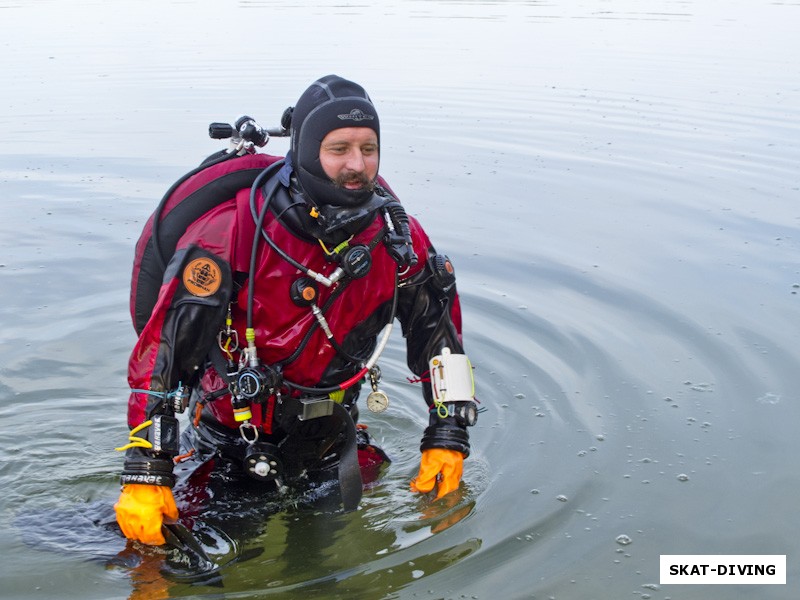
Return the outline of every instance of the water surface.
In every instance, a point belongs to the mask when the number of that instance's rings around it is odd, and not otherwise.
[[[800,576],[796,506],[800,369],[800,205],[798,199],[800,88],[797,2],[734,1],[474,2],[398,0],[377,5],[330,2],[72,2],[0,1],[3,89],[0,93],[0,241],[0,455],[1,597],[24,599],[186,597],[680,599],[795,598]],[[134,337],[126,306],[133,246],[147,217],[171,182],[221,145],[206,138],[207,123],[248,113],[270,126],[312,80],[334,71],[366,86],[382,114],[382,174],[456,266],[465,317],[465,342],[476,371],[478,396],[487,409],[475,430],[462,490],[448,502],[434,503],[408,493],[425,416],[416,386],[407,383],[402,339],[394,336],[381,363],[392,405],[384,416],[362,415],[395,462],[352,515],[331,514],[298,497],[278,504],[246,498],[194,526],[221,569],[218,580],[189,583],[162,554],[138,552],[102,525],[117,495],[121,457],[112,450],[125,439],[126,362]],[[660,554],[787,554],[788,586],[662,586],[657,579]],[[266,151],[283,154],[286,140],[275,139]]]

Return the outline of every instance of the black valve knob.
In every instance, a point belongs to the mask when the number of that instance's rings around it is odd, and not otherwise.
[[[218,123],[217,122],[209,124],[209,136],[213,139],[225,139],[230,138],[235,134],[235,129],[230,125],[226,123]]]

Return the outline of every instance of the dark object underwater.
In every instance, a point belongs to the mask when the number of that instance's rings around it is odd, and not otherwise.
[[[175,548],[185,554],[190,558],[192,565],[202,572],[210,572],[218,569],[217,565],[213,562],[188,528],[178,522],[172,523],[164,523],[161,530],[167,544]]]

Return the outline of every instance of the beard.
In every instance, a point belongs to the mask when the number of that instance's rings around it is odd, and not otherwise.
[[[363,172],[347,172],[339,175],[332,180],[334,185],[340,189],[351,191],[373,191],[375,187],[375,180],[370,180]],[[358,189],[347,186],[355,183],[359,185]]]

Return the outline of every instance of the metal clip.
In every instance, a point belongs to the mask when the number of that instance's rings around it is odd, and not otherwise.
[[[251,445],[258,441],[259,436],[258,429],[255,425],[248,421],[242,423],[239,427],[241,437],[247,444]],[[251,440],[246,433],[247,428],[253,431]]]
[[[238,331],[232,327],[232,320],[231,307],[229,304],[225,324],[225,329],[219,331],[217,338],[217,342],[220,349],[231,361],[233,360],[232,353],[239,349]]]
[[[369,371],[369,376],[370,382],[373,392],[378,391],[378,384],[381,380],[382,374],[379,366],[375,365]]]
[[[381,378],[381,369],[376,365],[370,369],[368,374],[372,391],[367,397],[366,403],[369,410],[375,413],[381,413],[389,406],[389,398],[383,391],[379,390],[378,385]]]

